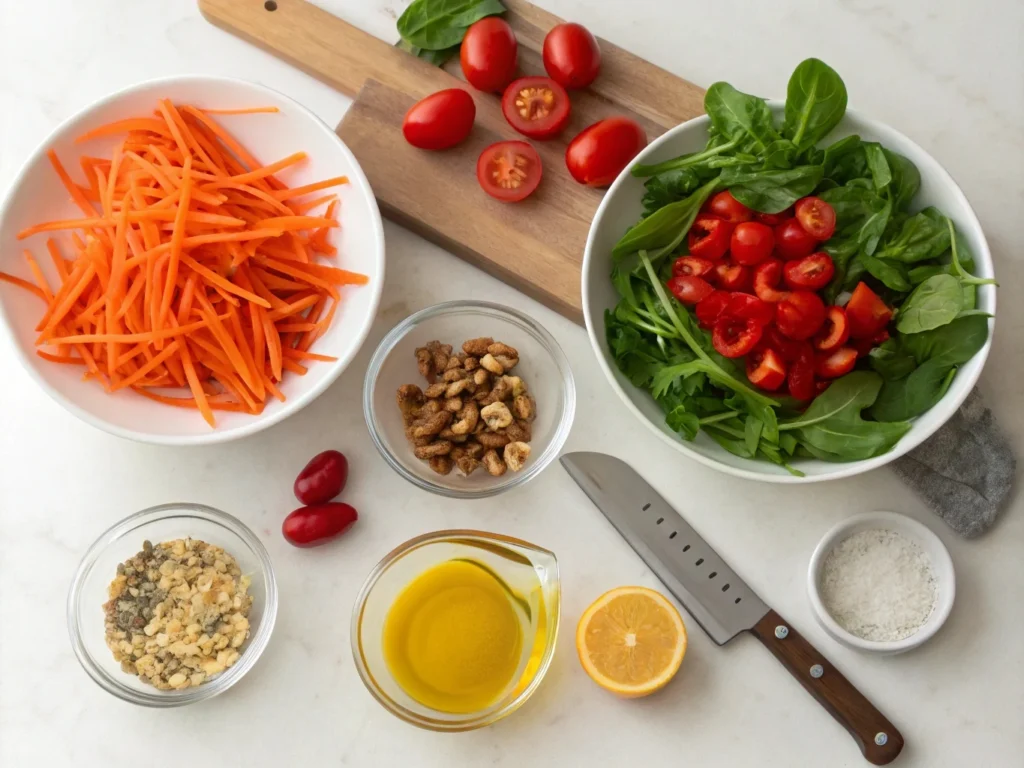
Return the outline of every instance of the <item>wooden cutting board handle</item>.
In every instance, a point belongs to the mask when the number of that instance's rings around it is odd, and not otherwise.
[[[751,631],[798,680],[809,693],[854,737],[866,759],[874,765],[885,765],[893,761],[900,753],[904,745],[903,737],[891,722],[879,711],[819,652],[786,621],[772,609]]]

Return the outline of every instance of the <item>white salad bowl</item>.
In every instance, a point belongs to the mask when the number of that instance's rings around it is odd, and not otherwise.
[[[278,107],[278,113],[215,116],[262,163],[270,163],[302,150],[309,159],[280,173],[280,178],[294,187],[345,174],[350,183],[329,190],[338,194],[340,227],[331,230],[329,241],[339,251],[332,264],[369,276],[369,284],[341,288],[341,301],[329,330],[312,346],[312,352],[338,358],[333,362],[312,362],[305,376],[287,375],[280,387],[286,401],[270,400],[260,415],[217,411],[217,427],[211,430],[197,411],[159,404],[126,388],[110,395],[95,381],[82,381],[82,368],[48,362],[35,354],[35,327],[43,312],[39,299],[16,286],[0,282],[0,325],[6,326],[24,366],[43,389],[64,407],[90,424],[120,436],[151,443],[181,445],[224,442],[261,431],[301,409],[329,387],[354,358],[368,334],[379,305],[384,277],[384,237],[380,215],[372,190],[354,155],[327,124],[289,97],[258,84],[230,78],[188,75],[147,81],[107,96],[64,121],[39,145],[19,172],[0,206],[0,270],[32,280],[21,251],[31,249],[53,286],[57,278],[45,250],[46,232],[18,242],[16,233],[42,221],[81,217],[48,161],[46,152],[53,148],[73,177],[80,181],[79,159],[83,154],[109,158],[117,137],[74,143],[77,135],[114,120],[151,114],[160,98],[207,108],[230,109],[264,106]],[[58,244],[71,240],[68,232],[57,232]]]
[[[627,167],[614,181],[598,208],[586,242],[582,273],[582,292],[584,315],[590,340],[610,384],[634,414],[665,441],[684,454],[711,467],[739,477],[778,483],[808,483],[853,476],[889,463],[926,440],[956,412],[976,382],[990,350],[994,318],[989,320],[989,341],[958,371],[942,401],[914,420],[911,428],[890,452],[869,459],[840,463],[798,458],[790,464],[804,475],[798,477],[767,461],[746,459],[730,453],[701,432],[693,442],[686,442],[666,425],[663,411],[649,393],[634,386],[618,369],[606,343],[605,312],[614,308],[620,299],[611,281],[612,249],[628,228],[641,219],[645,179],[633,177]],[[992,256],[977,217],[959,186],[937,161],[914,142],[891,127],[849,111],[823,144],[853,133],[866,140],[873,140],[913,161],[921,173],[921,186],[911,205],[914,211],[932,204],[950,217],[967,243],[975,262],[975,275],[993,278]],[[710,122],[706,115],[680,124],[651,143],[635,158],[634,163],[655,164],[705,147]],[[978,286],[977,308],[995,315],[996,293],[993,285]],[[784,104],[778,100],[767,102],[779,124]]]

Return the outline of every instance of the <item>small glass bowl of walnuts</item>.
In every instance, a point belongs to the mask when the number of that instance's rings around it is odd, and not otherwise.
[[[178,503],[154,507],[135,513],[104,532],[86,553],[76,574],[68,598],[68,620],[73,648],[84,669],[102,688],[124,700],[144,706],[173,707],[207,699],[228,689],[252,668],[269,641],[277,612],[278,592],[269,554],[253,532],[233,516],[200,504]]]
[[[527,315],[502,305],[472,301],[454,301],[423,309],[398,324],[383,339],[370,361],[364,386],[364,413],[372,439],[385,460],[402,476],[422,489],[453,498],[484,498],[528,482],[556,458],[569,433],[575,409],[575,388],[568,361],[554,338]]]

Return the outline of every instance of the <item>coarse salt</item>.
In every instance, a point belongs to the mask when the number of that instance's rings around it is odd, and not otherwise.
[[[928,621],[937,600],[937,586],[930,559],[917,542],[896,531],[880,528],[857,532],[843,540],[832,549],[825,558],[819,582],[821,597],[826,609],[839,625],[857,637],[872,641],[894,641],[904,639],[916,633]]]

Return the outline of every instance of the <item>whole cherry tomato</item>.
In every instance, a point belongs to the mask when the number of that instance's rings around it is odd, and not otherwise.
[[[750,267],[724,261],[714,266],[712,282],[722,289],[730,291],[748,291],[752,288]]]
[[[726,311],[716,320],[712,332],[712,343],[715,349],[726,358],[738,358],[750,352],[760,340],[763,332],[763,326],[753,319],[743,319],[732,316]]]
[[[808,256],[786,262],[784,266],[784,278],[787,285],[795,289],[820,290],[826,286],[832,278],[835,272],[832,258],[822,250]]]
[[[568,122],[570,113],[570,103],[568,95],[563,87],[547,77],[524,77],[513,81],[505,90],[502,99],[502,111],[508,123],[517,131],[531,138],[541,140],[553,138],[561,132]]]
[[[343,454],[335,450],[328,450],[317,455],[309,461],[296,478],[293,488],[295,496],[302,504],[311,505],[323,503],[331,500],[341,492],[346,484],[348,473],[348,462]]]
[[[779,302],[776,312],[776,324],[780,332],[791,339],[800,340],[808,339],[818,333],[825,321],[825,309],[824,304],[818,295],[810,291],[800,290],[791,292]]]
[[[329,502],[321,504],[305,506],[295,510],[286,517],[282,525],[282,533],[287,541],[297,547],[311,547],[323,544],[342,533],[358,519],[357,511],[348,504],[337,502]]]
[[[754,270],[754,278],[753,283],[755,295],[767,302],[779,302],[786,296],[788,292],[776,290],[782,278],[783,266],[782,260],[771,258],[757,266]]]
[[[787,370],[785,363],[777,352],[769,347],[762,346],[757,348],[746,358],[746,370],[748,379],[762,390],[771,391],[777,390],[785,381]]]
[[[452,147],[464,140],[470,133],[475,117],[475,104],[469,93],[460,88],[452,88],[437,92],[426,97],[412,106],[404,117],[402,129],[406,141],[414,147],[429,150],[440,150]]]
[[[672,271],[674,276],[685,276],[704,277],[716,267],[712,261],[698,257],[690,256],[685,256],[676,259],[673,265]]]
[[[543,44],[543,61],[545,70],[551,78],[566,88],[575,89],[584,88],[591,84],[598,75],[601,62],[601,56],[598,44],[593,35],[582,25],[575,23],[561,23],[552,28],[545,37]]]
[[[845,308],[846,314],[849,321],[850,337],[856,339],[865,339],[873,337],[885,328],[892,316],[892,311],[871,288],[863,282],[859,282]]]
[[[514,78],[516,73],[518,44],[511,26],[503,19],[497,16],[488,16],[473,23],[466,32],[460,48],[460,58],[462,69],[467,81],[478,90],[489,92],[501,92]]]
[[[849,337],[849,323],[844,309],[837,306],[827,307],[825,324],[814,340],[814,347],[821,352],[830,352],[845,344]]]
[[[776,254],[786,260],[802,258],[812,253],[817,245],[817,240],[802,227],[796,218],[786,220],[774,228],[775,246]]]
[[[576,181],[589,186],[601,187],[611,184],[620,173],[646,145],[646,136],[642,127],[634,120],[624,117],[612,117],[600,121],[586,128],[573,139],[566,150],[566,163],[570,173]]]
[[[539,155],[531,145],[522,141],[501,141],[486,147],[478,158],[477,169],[477,178],[481,188],[491,196],[504,202],[518,202],[530,195],[539,185],[542,175],[542,165]]]
[[[688,247],[691,255],[715,261],[722,258],[728,249],[732,227],[731,223],[714,215],[706,214],[698,214],[688,234]]]
[[[707,204],[707,212],[734,224],[750,221],[753,217],[753,212],[746,206],[734,198],[729,191],[725,190],[714,195]]]
[[[772,228],[763,223],[748,221],[737,224],[732,234],[730,242],[730,251],[734,260],[741,265],[753,266],[763,262],[771,256],[774,245],[774,236]]]
[[[818,197],[808,196],[798,201],[795,205],[795,215],[803,229],[819,241],[826,241],[833,235],[836,225],[836,216],[835,211],[830,204]]]
[[[675,276],[669,279],[667,286],[676,299],[686,305],[694,305],[713,293],[714,289],[707,281],[700,277],[684,276]]]

